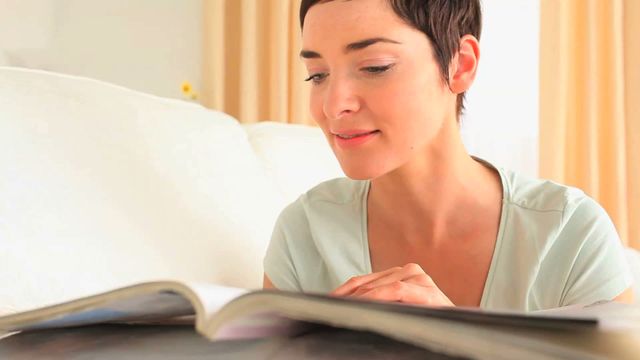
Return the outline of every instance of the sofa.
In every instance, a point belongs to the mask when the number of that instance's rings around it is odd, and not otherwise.
[[[0,271],[0,312],[17,311],[50,304],[136,282],[163,279],[208,282],[243,288],[260,288],[262,283],[262,258],[279,212],[308,188],[322,181],[343,175],[320,130],[312,127],[271,122],[243,125],[227,114],[207,109],[195,103],[157,97],[96,80],[27,69],[0,67]],[[636,292],[640,279],[640,254],[628,248],[627,254],[636,278]]]

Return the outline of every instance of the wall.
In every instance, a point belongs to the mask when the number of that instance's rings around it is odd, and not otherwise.
[[[54,0],[0,0],[0,20],[8,19],[2,29],[10,27],[10,32],[4,31],[4,41],[0,36],[0,52],[5,51],[4,62],[11,65],[42,69],[91,77],[108,81],[138,90],[169,97],[181,97],[180,86],[182,81],[189,80],[196,89],[200,89],[201,67],[201,57],[202,0]],[[22,24],[32,18],[39,20],[28,25]]]
[[[4,32],[5,43],[34,44],[35,49],[5,50],[9,62],[14,65],[45,69],[97,78],[161,96],[180,97],[179,84],[185,80],[191,81],[196,90],[200,88],[202,48],[201,0],[0,0],[0,14],[13,14],[17,16],[3,16],[21,21],[5,22],[5,26],[15,27],[18,31]],[[463,120],[463,136],[470,152],[502,166],[535,176],[538,172],[538,60],[539,2],[530,0],[483,0],[484,16],[480,67],[476,82],[468,94],[467,115]],[[23,19],[30,19],[41,26],[35,30],[25,27]],[[0,51],[3,39],[0,35]]]
[[[533,176],[538,175],[538,117],[539,9],[539,2],[528,0],[484,0],[483,5],[484,14],[481,41],[481,58],[476,81],[468,95],[467,115],[463,120],[463,136],[470,152],[505,167]]]

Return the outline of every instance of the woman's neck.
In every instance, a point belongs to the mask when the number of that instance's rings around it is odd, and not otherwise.
[[[433,143],[418,156],[394,171],[372,180],[368,200],[368,211],[376,214],[375,218],[392,227],[399,237],[409,242],[428,239],[435,247],[440,242],[451,238],[461,237],[470,230],[474,214],[481,213],[484,208],[494,206],[495,197],[501,198],[501,184],[498,174],[475,160],[467,153],[457,128],[443,131]],[[420,238],[414,235],[421,234]]]

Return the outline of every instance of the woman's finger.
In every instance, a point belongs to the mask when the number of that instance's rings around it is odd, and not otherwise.
[[[359,287],[346,296],[359,297],[364,294],[368,293],[373,289],[386,286],[391,285],[395,282],[400,282],[410,284],[427,288],[433,288],[438,291],[441,291],[428,275],[423,273],[416,275],[412,276],[398,280],[392,281],[390,278],[396,274],[391,274],[384,278],[377,281],[382,281],[374,286],[371,285],[372,283]]]
[[[397,302],[403,302],[410,291],[416,291],[413,289],[416,285],[398,281],[396,282],[390,283],[366,290],[364,290],[356,297],[360,298],[380,301]],[[424,294],[420,299],[425,298]],[[418,302],[422,304],[422,301]]]
[[[337,296],[344,296],[349,294],[362,285],[370,282],[394,272],[403,268],[399,267],[395,267],[383,271],[360,276],[356,276],[351,278],[343,284],[330,293],[330,295]]]
[[[367,290],[384,285],[392,283],[398,281],[403,281],[410,278],[421,277],[413,279],[416,280],[421,279],[425,281],[425,285],[429,285],[429,283],[433,283],[431,279],[418,264],[410,263],[405,265],[400,269],[396,271],[388,273],[386,276],[381,277],[372,280],[359,286],[360,289]]]
[[[423,274],[419,274],[408,277],[402,280],[404,282],[413,284],[426,287],[437,287],[436,283],[433,280],[430,276],[425,273],[421,273]]]
[[[427,287],[411,283],[399,281],[374,288],[359,295],[358,298],[380,301],[387,301],[430,306],[455,306],[437,287]]]

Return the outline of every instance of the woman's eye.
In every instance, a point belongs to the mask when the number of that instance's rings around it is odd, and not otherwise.
[[[373,74],[379,74],[384,72],[390,69],[393,65],[394,64],[388,64],[390,65],[378,66],[371,66],[362,68],[362,70],[368,73]]]
[[[322,82],[328,75],[327,73],[317,73],[311,75],[303,81],[312,81],[314,84],[318,84]]]

